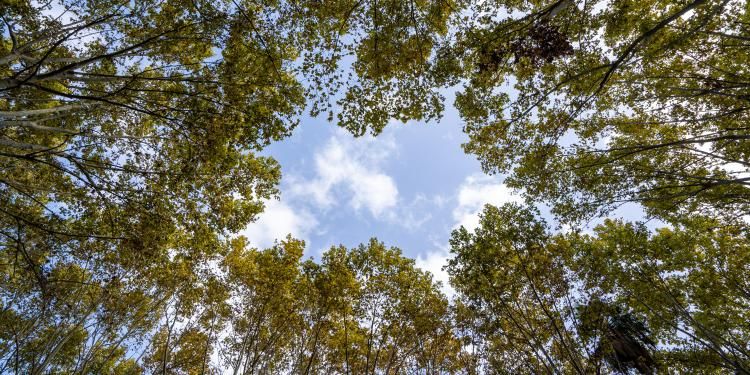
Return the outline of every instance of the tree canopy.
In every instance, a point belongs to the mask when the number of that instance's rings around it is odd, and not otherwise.
[[[750,93],[750,5],[740,0],[635,1],[315,0],[53,0],[49,1],[3,0],[0,9],[0,373],[163,374],[255,373],[334,374],[750,373],[750,134],[747,127]],[[291,136],[303,113],[326,117],[355,136],[380,134],[393,121],[440,119],[451,93],[467,137],[463,151],[478,158],[485,172],[498,174],[527,197],[526,205],[485,206],[477,230],[456,229],[450,239],[452,258],[445,267],[456,294],[448,298],[429,274],[396,249],[374,239],[357,247],[332,246],[318,260],[304,259],[305,243],[290,236],[264,250],[237,234],[262,213],[265,200],[277,198],[282,166],[262,152],[266,146]],[[607,216],[624,204],[637,204],[665,225],[657,229]],[[552,230],[533,206],[549,205],[560,230]],[[591,232],[584,225],[595,216],[607,218]]]
[[[641,202],[649,213],[670,221],[696,210],[713,211],[731,221],[748,212],[748,180],[747,81],[747,39],[750,14],[745,1],[560,1],[554,2],[521,2],[479,3],[469,25],[458,34],[466,84],[455,102],[465,120],[470,140],[465,146],[466,151],[477,155],[487,172],[511,173],[507,181],[530,196],[551,203],[560,217],[575,220],[606,213],[625,202]],[[509,17],[493,16],[505,12]]]
[[[482,214],[479,227],[472,233],[462,228],[453,233],[451,244],[455,256],[447,267],[452,283],[459,291],[457,323],[465,326],[473,346],[478,348],[477,363],[491,373],[601,373],[605,371],[647,373],[677,371],[700,373],[747,373],[750,369],[746,323],[749,300],[747,271],[750,267],[747,234],[737,227],[717,227],[715,220],[697,217],[684,226],[662,229],[650,234],[643,224],[609,220],[596,228],[592,234],[564,233],[553,235],[535,211],[515,204],[499,207],[487,206]]]

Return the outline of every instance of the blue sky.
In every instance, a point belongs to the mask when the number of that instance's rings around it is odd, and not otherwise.
[[[504,185],[501,176],[484,175],[475,156],[464,154],[461,145],[467,139],[462,130],[462,123],[452,105],[452,95],[447,95],[446,111],[440,122],[393,122],[377,137],[368,136],[357,138],[322,118],[304,117],[292,136],[267,148],[262,154],[272,156],[281,163],[283,174],[280,199],[266,202],[266,208],[257,221],[241,232],[256,247],[267,247],[288,234],[307,242],[306,257],[319,258],[321,253],[332,246],[341,244],[352,247],[376,237],[387,245],[401,248],[406,256],[416,259],[418,266],[429,271],[444,284],[444,291],[451,294],[446,275],[441,269],[449,255],[448,241],[451,231],[461,225],[471,229],[477,225],[479,213],[486,203],[498,205],[506,202],[520,201],[520,197]],[[612,214],[633,220],[642,219],[644,214],[638,206],[628,205]]]
[[[443,93],[447,96],[445,113],[440,121],[427,123],[411,122],[407,124],[393,122],[377,137],[368,136],[356,138],[324,118],[303,117],[291,137],[271,145],[262,152],[280,161],[283,175],[280,200],[267,201],[265,211],[258,219],[239,234],[245,235],[254,247],[265,248],[289,234],[307,242],[306,256],[316,258],[324,251],[334,245],[356,246],[375,237],[389,245],[401,248],[406,256],[416,259],[419,266],[433,273],[437,279],[447,284],[447,277],[441,269],[448,255],[448,240],[451,230],[461,225],[471,228],[477,223],[477,215],[485,203],[501,204],[516,199],[498,177],[484,176],[475,157],[462,153],[461,144],[466,140],[459,117],[452,107],[452,93]],[[44,12],[51,17],[63,17],[63,22],[69,22],[73,14],[66,14],[60,4],[54,2],[52,8]]]
[[[329,246],[341,244],[352,247],[376,237],[388,245],[400,247],[405,255],[416,259],[418,265],[430,271],[439,279],[445,281],[445,274],[440,270],[448,254],[447,245],[451,230],[459,225],[470,227],[476,226],[477,214],[485,203],[499,204],[518,199],[502,183],[500,178],[483,175],[474,156],[464,154],[461,145],[466,139],[456,112],[449,106],[440,122],[393,122],[377,137],[368,136],[357,138],[322,118],[304,117],[292,137],[269,146],[263,153],[280,161],[283,175],[280,200],[267,202],[266,211],[243,232],[254,246],[265,247],[289,233],[307,242],[307,255],[316,258]]]
[[[322,118],[303,117],[300,124],[291,137],[271,145],[262,153],[273,157],[281,163],[283,175],[280,200],[266,201],[266,211],[242,232],[255,247],[267,247],[288,234],[307,242],[307,257],[318,258],[323,251],[331,246],[341,244],[352,247],[376,237],[388,245],[400,247],[406,256],[416,259],[419,266],[433,273],[437,279],[447,283],[446,274],[440,270],[449,254],[447,243],[452,230],[461,225],[471,229],[476,226],[479,212],[486,203],[498,205],[510,201],[520,201],[519,197],[503,185],[501,176],[484,176],[475,157],[463,153],[461,146],[466,140],[461,121],[452,105],[453,95],[449,92],[443,92],[447,98],[445,116],[438,122],[411,122],[407,124],[393,122],[377,137],[368,136],[357,138]],[[634,204],[619,210],[615,215],[640,220],[643,212]],[[60,4],[55,3],[46,13],[52,17],[66,16]],[[512,79],[501,89],[512,90]]]

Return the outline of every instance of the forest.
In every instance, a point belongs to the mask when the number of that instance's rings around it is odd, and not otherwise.
[[[0,374],[750,374],[750,2],[739,0],[0,0]],[[320,117],[354,137],[377,137],[396,122],[439,121],[448,109],[457,111],[466,140],[461,149],[522,196],[522,202],[483,206],[476,229],[458,227],[450,233],[450,258],[443,268],[456,295],[447,296],[431,270],[422,270],[406,251],[374,238],[357,246],[331,246],[315,259],[307,257],[305,241],[290,235],[263,249],[239,233],[262,214],[269,199],[277,199],[284,166],[263,150],[291,136],[305,118]],[[640,207],[644,220],[626,220],[612,213],[623,207]],[[549,208],[554,221],[540,213],[540,205]]]

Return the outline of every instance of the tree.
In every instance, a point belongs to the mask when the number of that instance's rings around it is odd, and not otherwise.
[[[660,229],[652,234],[641,224],[607,221],[591,235],[572,233],[552,235],[534,211],[517,205],[506,205],[499,208],[487,205],[474,234],[462,228],[454,232],[451,241],[454,257],[446,267],[459,294],[457,308],[461,311],[459,325],[468,328],[464,334],[476,348],[477,363],[491,372],[506,373],[589,373],[637,371],[642,374],[668,370],[707,373],[747,373],[749,369],[747,315],[748,258],[747,237],[740,227],[716,226],[717,220],[698,217],[681,227]]]
[[[750,351],[747,345],[749,332],[744,324],[747,320],[747,308],[750,303],[747,272],[750,262],[747,235],[742,228],[723,225],[715,219],[695,216],[684,225],[674,228],[662,228],[651,234],[642,224],[631,224],[610,220],[595,230],[595,236],[572,235],[562,242],[562,247],[571,250],[571,271],[585,276],[583,288],[596,294],[607,295],[617,304],[627,306],[647,321],[656,338],[671,349],[657,352],[655,358],[673,368],[693,371],[745,373],[750,372]]]
[[[293,25],[297,24],[303,37],[300,41],[304,59],[301,69],[306,75],[315,99],[311,102],[312,114],[316,115],[328,112],[328,120],[336,119],[338,125],[359,136],[369,132],[376,135],[382,131],[391,119],[406,122],[410,120],[427,120],[439,118],[444,107],[444,98],[439,89],[457,83],[456,66],[439,57],[447,53],[451,42],[450,23],[453,16],[460,11],[459,0],[377,0],[369,1],[347,0],[321,1],[310,0],[292,6],[303,10],[302,17],[283,17]],[[334,115],[334,101],[340,108]]]
[[[258,251],[237,246],[224,260],[228,269],[227,284],[231,291],[229,304],[233,307],[232,316],[224,345],[223,355],[226,368],[231,368],[235,374],[258,373],[277,373],[288,369],[294,337],[299,334],[304,323],[301,316],[302,306],[306,297],[298,287],[304,276],[301,272],[300,262],[304,248],[304,242],[288,239],[275,247],[264,251]]]
[[[55,6],[19,1],[3,6],[0,77],[0,228],[6,283],[2,292],[13,296],[3,308],[29,319],[33,333],[47,326],[34,318],[36,312],[58,316],[47,346],[66,336],[63,324],[71,315],[70,332],[84,328],[88,335],[110,317],[95,313],[106,308],[107,299],[73,300],[86,294],[67,285],[80,281],[98,295],[108,290],[112,279],[123,284],[124,293],[143,294],[145,311],[159,311],[184,285],[175,284],[197,278],[189,272],[177,272],[184,279],[168,280],[158,272],[177,264],[188,265],[180,270],[195,270],[195,263],[210,257],[221,248],[218,237],[243,228],[263,207],[260,200],[275,194],[280,171],[273,160],[252,154],[264,144],[287,134],[293,123],[290,119],[302,102],[301,89],[289,73],[271,75],[276,68],[241,29],[242,19],[224,2],[143,2],[127,3],[63,1]],[[24,348],[25,333],[14,328],[11,347],[17,353]],[[60,298],[81,309],[67,312],[64,305],[49,304]],[[134,320],[148,329],[154,316]],[[51,364],[41,362],[37,371],[44,372]],[[137,305],[120,307],[126,315]],[[54,276],[75,271],[75,278]],[[215,59],[216,49],[222,49],[221,60]],[[114,330],[115,342],[123,331]],[[42,354],[54,357],[52,350]]]
[[[554,206],[555,214],[571,222],[606,213],[626,202],[641,202],[649,213],[670,221],[695,210],[711,212],[733,222],[748,211],[748,160],[747,101],[748,69],[747,39],[750,16],[745,2],[716,0],[650,2],[622,0],[614,2],[561,0],[546,2],[509,1],[473,4],[473,16],[457,31],[456,51],[451,58],[461,61],[466,84],[455,100],[470,138],[464,150],[477,156],[488,173],[510,173],[506,182],[526,193],[532,199],[542,199]]]
[[[416,268],[412,259],[404,258],[398,248],[388,248],[373,238],[369,243],[348,251],[342,247],[329,249],[329,260],[334,261],[343,256],[358,285],[351,295],[350,315],[343,317],[344,328],[348,329],[349,321],[355,329],[343,332],[343,341],[337,343],[337,349],[345,351],[343,372],[356,373],[420,373],[433,374],[454,372],[454,358],[460,348],[453,335],[447,300],[439,291],[429,274]]]
[[[463,324],[469,327],[468,334],[470,342],[477,352],[477,364],[490,373],[592,373],[584,345],[574,331],[568,328],[576,313],[574,307],[568,303],[574,296],[571,283],[565,272],[565,266],[556,254],[546,249],[549,237],[544,224],[536,219],[534,212],[518,206],[507,205],[499,208],[487,205],[474,234],[462,227],[454,232],[451,239],[451,248],[455,257],[448,262],[447,270],[459,296],[457,304]]]
[[[24,311],[9,303],[0,316],[0,363],[2,371],[38,374],[50,372],[98,374],[102,372],[124,374],[157,373],[183,374],[234,373],[422,373],[426,374],[461,373],[457,362],[462,348],[454,333],[449,303],[429,274],[416,268],[413,260],[403,257],[398,248],[387,248],[375,239],[354,249],[337,246],[325,252],[321,262],[302,260],[305,243],[290,237],[270,248],[261,250],[250,247],[243,236],[223,243],[219,255],[194,261],[180,255],[159,261],[159,268],[111,279],[104,289],[95,277],[75,265],[52,272],[50,286],[61,289],[40,302],[28,296],[28,291],[18,288],[16,295],[3,295],[5,299],[24,297]]]
[[[232,291],[229,304],[234,307],[222,349],[224,366],[242,374],[256,372],[293,373],[311,374],[320,373],[422,373],[431,374],[456,372],[455,359],[461,348],[453,333],[448,302],[428,274],[414,267],[414,261],[403,257],[399,249],[386,247],[375,239],[354,249],[348,249],[342,246],[333,247],[324,253],[320,263],[300,261],[304,244],[290,238],[273,248],[261,251],[239,247],[226,258],[229,269],[228,286]]]
[[[343,55],[357,51],[356,69],[362,80],[342,102],[387,96],[394,100],[379,107],[378,114],[365,116],[350,105],[340,118],[355,132],[354,124],[381,130],[390,117],[404,119],[430,117],[436,101],[423,105],[422,94],[430,85],[393,85],[389,78],[416,76],[416,68],[403,69],[398,63],[420,56],[430,56],[434,46],[433,30],[444,30],[449,9],[437,2],[390,3],[389,7],[348,1],[326,2],[180,1],[148,1],[122,2],[61,0],[44,3],[21,1],[4,2],[0,14],[0,203],[0,250],[6,333],[2,338],[3,364],[19,371],[84,371],[90,360],[55,364],[56,353],[74,337],[95,351],[112,343],[112,352],[121,352],[122,331],[112,328],[114,335],[101,343],[92,338],[98,327],[112,325],[108,302],[142,297],[136,307],[120,306],[116,313],[125,316],[139,310],[163,312],[162,323],[168,322],[152,341],[167,354],[173,344],[181,350],[175,357],[151,355],[154,364],[192,372],[199,363],[177,363],[172,360],[193,358],[199,342],[216,340],[213,321],[222,319],[222,313],[189,309],[186,301],[197,301],[213,282],[204,265],[226,254],[226,237],[244,228],[263,208],[262,200],[274,197],[281,170],[273,159],[255,155],[266,145],[289,135],[308,99],[317,115],[342,85]],[[197,319],[183,339],[173,337],[172,327],[187,317]],[[135,321],[141,335],[160,319],[152,315]],[[409,52],[399,57],[400,46],[409,46]],[[102,298],[74,299],[91,293]],[[21,361],[21,352],[34,353]],[[379,53],[386,45],[390,54]]]

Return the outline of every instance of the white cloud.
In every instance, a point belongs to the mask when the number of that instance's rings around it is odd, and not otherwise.
[[[456,293],[449,283],[449,275],[443,268],[451,257],[446,246],[442,246],[437,250],[429,252],[423,255],[419,255],[415,260],[416,266],[423,270],[428,271],[432,274],[435,281],[441,282],[441,290],[450,300],[454,297]]]
[[[296,209],[279,200],[268,200],[264,202],[265,208],[264,212],[260,214],[257,221],[249,225],[242,231],[238,234],[246,236],[253,246],[263,248],[272,246],[275,240],[282,240],[289,234],[296,238],[306,240],[313,229],[315,229],[318,223],[314,216],[304,209]]]
[[[374,217],[379,218],[398,204],[398,190],[393,179],[381,170],[382,163],[395,149],[395,142],[390,138],[386,137],[375,139],[371,137],[353,138],[347,134],[340,134],[331,138],[322,149],[315,154],[315,177],[309,180],[290,179],[291,193],[298,197],[310,197],[319,207],[326,208],[337,205],[342,197],[336,195],[344,193],[348,196],[348,203],[354,210],[367,209]]]
[[[510,202],[522,202],[521,196],[513,193],[512,189],[508,188],[498,177],[475,174],[467,177],[459,188],[457,195],[457,205],[453,212],[453,217],[455,221],[454,227],[463,226],[469,230],[475,229],[479,224],[479,214],[482,210],[485,204],[499,205]]]
[[[509,202],[519,202],[523,200],[503,183],[500,178],[481,174],[476,174],[467,177],[459,187],[456,193],[456,206],[453,211],[454,227],[463,226],[469,230],[475,229],[479,223],[479,215],[485,204],[499,205]],[[442,292],[451,299],[457,292],[449,285],[449,276],[443,268],[451,258],[448,245],[435,244],[435,250],[420,254],[415,260],[418,267],[432,273],[435,280],[442,282]],[[444,205],[447,200],[439,195],[432,199],[437,204]]]
[[[402,200],[396,209],[390,210],[387,214],[386,218],[388,222],[398,225],[408,230],[416,230],[422,228],[424,224],[433,219],[433,212],[437,209],[441,209],[446,202],[444,197],[438,194],[432,196],[428,196],[422,193],[417,193],[409,204]]]

